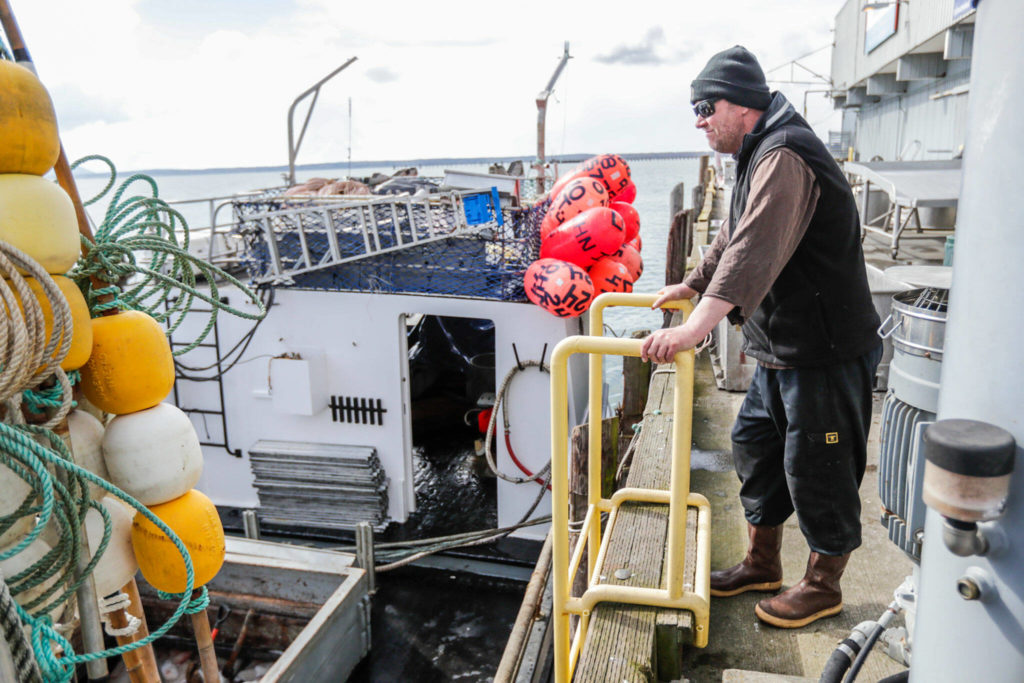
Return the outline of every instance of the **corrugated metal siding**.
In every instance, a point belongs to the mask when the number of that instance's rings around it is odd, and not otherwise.
[[[862,106],[859,113],[855,144],[862,161],[880,157],[885,160],[897,160],[903,150],[908,152],[904,160],[950,159],[965,141],[967,94],[954,95],[932,100],[931,96],[969,83],[970,63],[966,61],[950,62],[950,74],[945,78],[930,81],[911,83],[906,94],[899,96],[891,96],[875,104]],[[920,145],[912,145],[914,140],[920,140]]]
[[[943,32],[954,23],[952,19],[954,0],[920,0],[899,4],[898,31],[866,56],[864,51],[865,12],[860,9],[864,0],[848,0],[836,16],[835,37],[832,64],[832,78],[835,89],[845,90],[860,84],[869,76],[879,72],[895,72],[895,60]]]

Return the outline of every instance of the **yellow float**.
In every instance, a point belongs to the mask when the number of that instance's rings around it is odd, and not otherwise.
[[[194,589],[204,585],[217,574],[225,559],[225,539],[222,525],[214,504],[202,493],[194,489],[179,498],[150,508],[151,512],[168,526],[182,541],[190,555],[194,571]],[[132,542],[136,559],[143,576],[156,589],[171,593],[182,593],[186,587],[186,572],[180,553],[168,537],[142,514],[137,513],[132,526]]]
[[[67,277],[60,275],[51,276],[70,306],[72,325],[72,336],[71,345],[60,367],[66,371],[77,370],[87,362],[91,352],[93,340],[90,311],[83,295],[75,283]],[[36,278],[26,276],[25,281],[36,297],[40,305],[45,324],[45,338],[48,339],[53,327],[53,315],[50,302]],[[24,310],[16,289],[11,287],[20,308]]]
[[[8,60],[1,60],[0,65],[0,91],[4,94],[0,101],[0,173],[21,173],[41,176],[54,167],[59,154],[59,142],[56,117],[51,98],[38,78],[29,70]]]
[[[92,319],[93,343],[90,359],[82,368],[81,387],[87,399],[98,408],[106,412],[121,415],[150,408],[161,402],[172,389],[175,377],[172,353],[163,328],[151,317],[141,312],[128,310],[114,315]]]
[[[20,249],[40,264],[47,273],[62,274],[68,271],[76,262],[80,253],[80,241],[75,211],[70,197],[56,184],[39,176],[22,174],[0,174],[0,239]]]

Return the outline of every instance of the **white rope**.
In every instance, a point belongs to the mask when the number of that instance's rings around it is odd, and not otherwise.
[[[126,611],[131,602],[129,596],[122,592],[99,599],[100,618],[104,625],[104,629],[107,634],[113,637],[133,636],[139,629],[142,623],[140,619]],[[116,628],[112,625],[110,614],[120,610],[125,610],[123,614],[127,619],[127,626],[120,628]]]
[[[516,374],[529,367],[537,367],[543,372],[550,372],[548,367],[538,361],[526,360],[512,367],[503,380],[496,397],[487,429],[484,449],[487,463],[492,472],[503,480],[513,483],[520,484],[532,481],[543,482],[551,467],[550,461],[536,473],[529,477],[510,476],[500,471],[497,465],[493,452],[493,439],[499,406],[501,406],[505,429],[509,429],[508,408],[504,398],[509,385]]]

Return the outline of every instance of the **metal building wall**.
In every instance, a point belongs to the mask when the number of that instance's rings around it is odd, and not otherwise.
[[[895,72],[895,60],[907,52],[916,51],[927,43],[927,51],[943,52],[942,37],[945,29],[956,23],[952,20],[954,0],[924,0],[899,3],[898,31],[869,53],[864,55],[864,38],[866,13],[861,10],[864,0],[848,0],[836,15],[831,76],[835,90],[845,90],[858,85],[870,75]],[[973,14],[964,20],[973,21]]]
[[[910,83],[906,94],[895,96],[889,96],[877,103],[863,105],[860,109],[855,137],[855,145],[862,161],[878,158],[889,161],[901,159],[907,160],[951,159],[965,141],[968,92],[931,99],[935,95],[969,84],[970,60],[948,62],[950,70],[945,78]]]

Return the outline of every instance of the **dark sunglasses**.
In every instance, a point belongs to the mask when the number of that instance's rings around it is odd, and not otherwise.
[[[695,115],[706,119],[712,116],[715,113],[714,100],[707,99],[696,103],[693,108]]]

